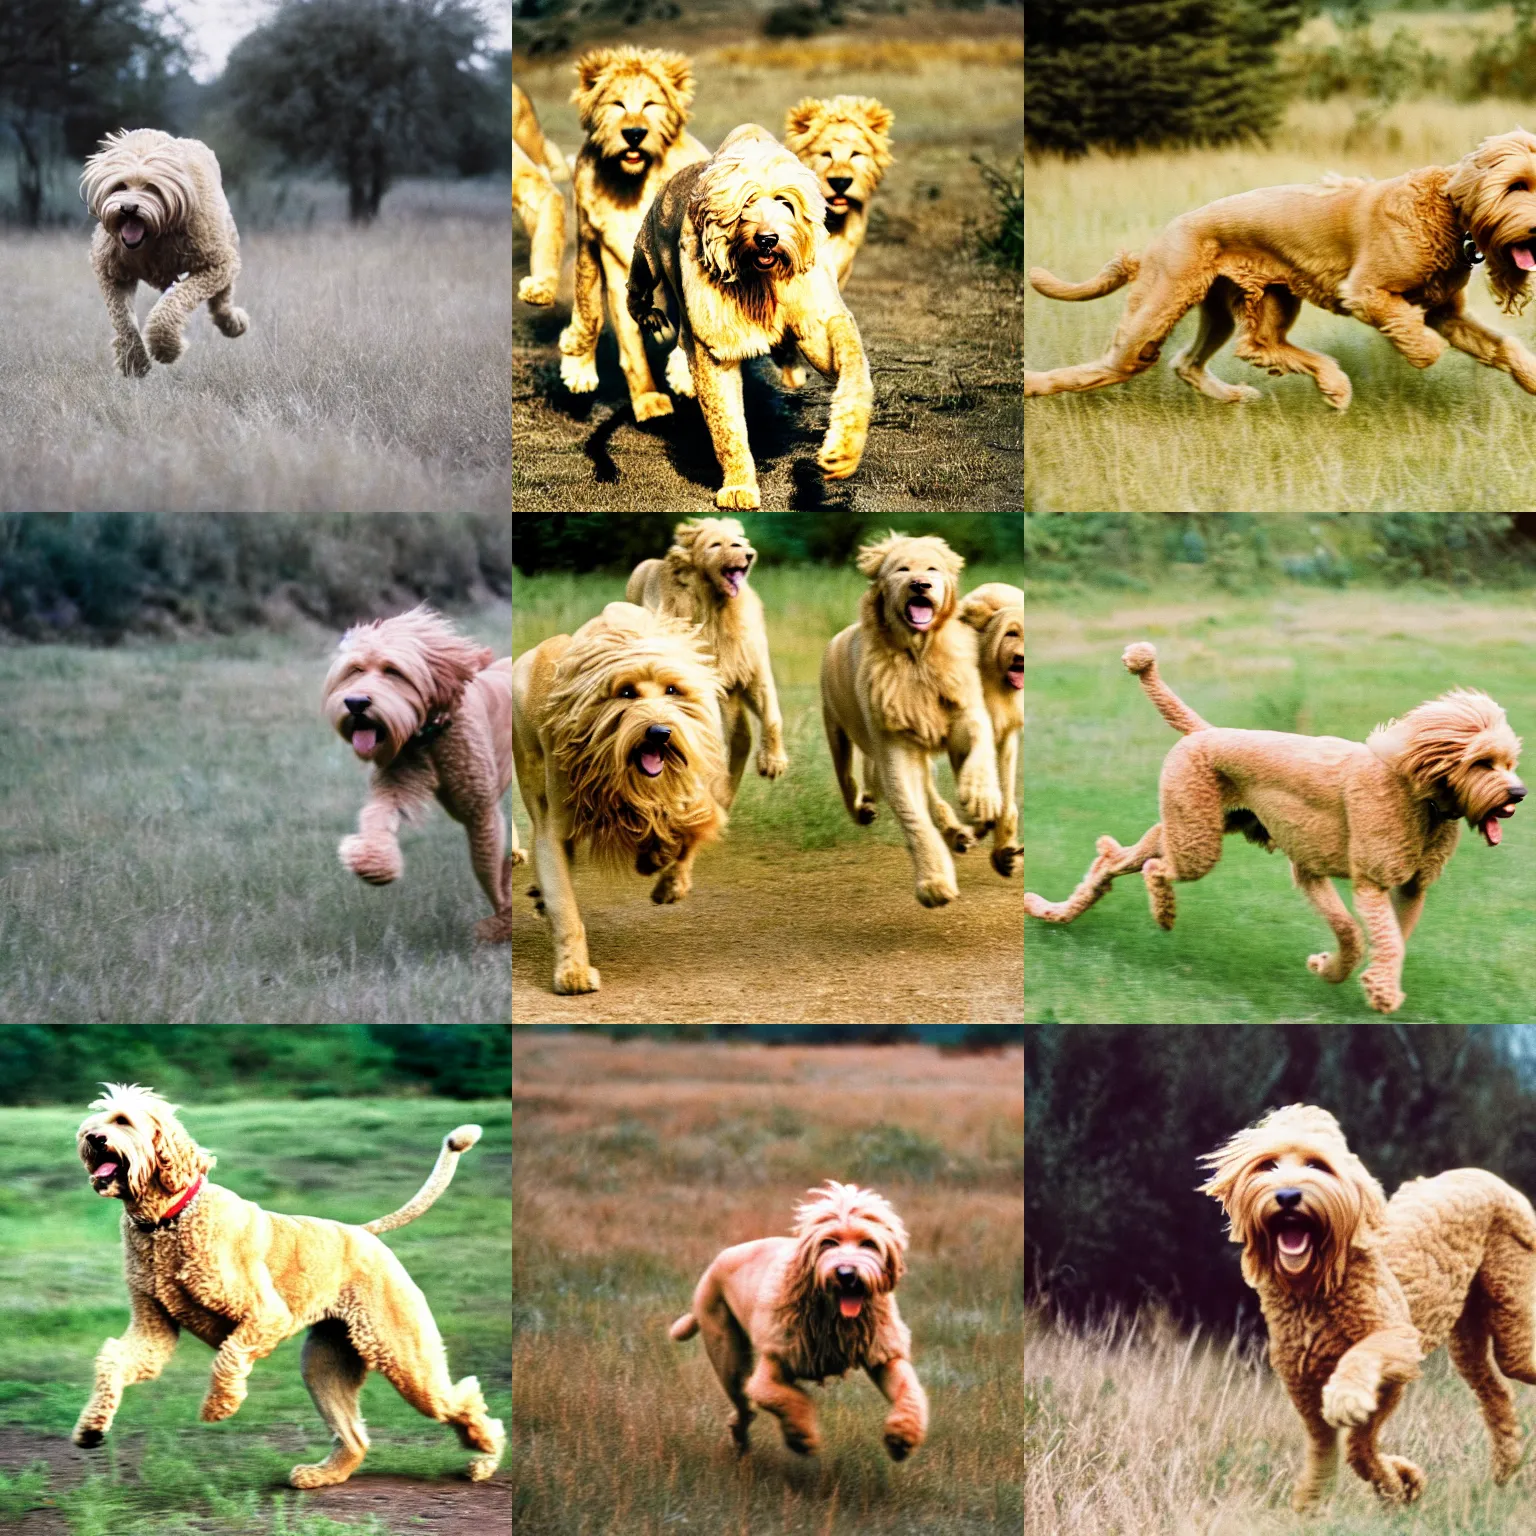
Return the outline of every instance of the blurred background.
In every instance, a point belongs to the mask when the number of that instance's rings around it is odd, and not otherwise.
[[[86,1029],[0,1027],[0,1277],[0,1517],[17,1536],[95,1536],[106,1531],[153,1534],[195,1529],[209,1536],[319,1536],[344,1530],[401,1536],[429,1518],[449,1536],[505,1529],[509,1472],[473,1486],[462,1479],[464,1455],[450,1429],[422,1417],[374,1373],[361,1398],[373,1445],[363,1471],[343,1487],[300,1495],[286,1485],[291,1465],[324,1456],[330,1436],[303,1387],[299,1335],[256,1364],[240,1413],[217,1426],[197,1422],[213,1352],[186,1333],[160,1378],[128,1388],[109,1440],[95,1452],[76,1449],[67,1437],[90,1390],[94,1356],[129,1323],[118,1203],[92,1194],[76,1154],[74,1134],[102,1080],[137,1080],[181,1104],[179,1119],[218,1162],[215,1181],[270,1210],[361,1223],[398,1208],[425,1182],[444,1135],[461,1122],[478,1122],[485,1135],[457,1166],[451,1186],[427,1214],[384,1239],[425,1294],[446,1345],[453,1376],[478,1375],[492,1415],[506,1419],[510,1406],[510,1041],[507,1026],[418,1029],[116,1028],[97,1024]]]

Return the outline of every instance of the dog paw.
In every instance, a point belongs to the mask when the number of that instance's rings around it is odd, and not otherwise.
[[[674,393],[689,398],[695,397],[695,389],[687,356],[681,346],[675,347],[668,358],[665,369],[666,382]]]
[[[994,823],[1002,811],[1001,793],[996,786],[969,780],[962,773],[962,782],[958,787],[962,809],[971,820],[980,823]]]
[[[959,893],[957,888],[941,877],[919,881],[916,887],[916,898],[923,907],[933,908],[943,906],[956,899]]]
[[[878,809],[874,802],[867,796],[861,796],[855,804],[853,818],[858,825],[868,825],[874,822],[878,813]]]
[[[855,437],[852,441],[835,440],[829,435],[817,456],[817,463],[824,475],[831,479],[843,479],[855,474],[862,457],[863,445],[862,438]]]
[[[475,927],[475,936],[478,941],[493,944],[511,942],[511,914],[509,910],[478,921]]]
[[[910,1426],[900,1427],[887,1423],[884,1433],[884,1445],[892,1460],[899,1462],[905,1459],[921,1442],[921,1435]]]
[[[292,1468],[288,1477],[289,1484],[295,1488],[308,1489],[334,1485],[347,1480],[347,1474],[337,1475],[326,1463],[298,1465]]]
[[[1021,847],[1011,845],[993,849],[991,855],[991,864],[996,873],[1005,879],[1022,870],[1023,852]]]
[[[233,1416],[238,1410],[247,1395],[246,1388],[242,1385],[237,1389],[233,1388],[222,1392],[210,1391],[201,1405],[199,1417],[202,1422],[219,1422]]]
[[[518,299],[529,306],[547,306],[552,304],[556,294],[557,278],[549,276],[538,277],[529,276],[521,279],[518,290]]]
[[[657,904],[673,904],[685,898],[691,890],[691,878],[674,867],[667,870],[657,882],[651,892],[651,900]]]
[[[593,392],[598,388],[598,374],[594,356],[576,356],[562,355],[560,363],[560,376],[563,384],[570,393],[581,394]]]
[[[392,842],[380,844],[354,833],[343,839],[338,850],[340,859],[344,866],[369,883],[387,884],[400,877],[403,871],[403,858],[397,845]]]
[[[952,825],[942,829],[943,839],[954,854],[964,854],[975,846],[976,838],[968,828],[958,825]]]
[[[93,1448],[102,1444],[105,1437],[105,1429],[90,1427],[77,1427],[71,1437],[75,1445],[84,1448]]]
[[[134,378],[147,376],[151,370],[151,361],[140,337],[136,334],[131,340],[125,341],[121,338],[114,340],[114,356],[118,370],[126,377]]]
[[[760,509],[760,495],[756,485],[740,484],[733,485],[728,484],[722,486],[716,497],[717,507],[750,510]]]
[[[1378,1403],[1378,1391],[1351,1380],[1339,1381],[1335,1376],[1325,1384],[1322,1393],[1321,1406],[1324,1419],[1336,1428],[1355,1427],[1366,1423],[1376,1412]]]
[[[243,309],[236,307],[212,316],[213,322],[217,329],[225,336],[232,339],[245,335],[249,327],[249,317]]]
[[[520,849],[512,849],[508,856],[510,865],[514,867],[522,865],[526,863],[527,857],[526,853]]]
[[[1375,1011],[1389,1013],[1397,1011],[1405,1000],[1405,994],[1397,983],[1390,975],[1377,972],[1373,969],[1368,969],[1361,975],[1361,981],[1369,1006]]]
[[[573,995],[598,991],[600,987],[600,974],[597,969],[584,963],[566,962],[556,968],[553,980],[553,990],[558,995]]]
[[[1407,1459],[1392,1455],[1381,1455],[1380,1460],[1387,1476],[1375,1484],[1376,1493],[1387,1503],[1414,1503],[1423,1492],[1427,1479],[1422,1469]]]
[[[667,394],[656,392],[647,392],[632,397],[631,404],[636,423],[671,415],[673,411],[672,401]]]
[[[763,746],[757,756],[757,771],[759,775],[771,780],[776,779],[786,772],[788,765],[787,755],[781,750],[771,751]]]
[[[150,328],[145,335],[146,346],[152,358],[162,364],[173,364],[186,352],[186,342],[180,334],[167,328]]]
[[[786,1425],[783,1429],[783,1439],[787,1448],[798,1455],[819,1455],[821,1447],[819,1436],[814,1430],[803,1432],[792,1428]]]
[[[1339,956],[1330,952],[1320,952],[1309,956],[1306,963],[1309,971],[1327,981],[1336,984],[1345,981],[1349,974],[1349,968],[1341,966]]]

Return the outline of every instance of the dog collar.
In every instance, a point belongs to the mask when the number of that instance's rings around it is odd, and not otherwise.
[[[1483,253],[1478,249],[1475,239],[1470,233],[1465,233],[1461,238],[1460,244],[1461,254],[1464,260],[1471,266],[1482,264],[1486,259]]]
[[[426,722],[412,737],[413,741],[426,743],[446,732],[453,722],[449,711],[441,710],[431,715]]]
[[[205,1176],[200,1174],[195,1182],[158,1221],[150,1222],[142,1221],[137,1218],[131,1218],[141,1231],[151,1231],[172,1225],[174,1221],[191,1203],[204,1185]]]

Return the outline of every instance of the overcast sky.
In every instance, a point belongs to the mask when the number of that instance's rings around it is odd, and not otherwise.
[[[205,83],[220,74],[232,46],[272,11],[276,0],[169,0],[169,7],[179,15],[190,30],[189,45],[194,55],[192,72],[198,80]],[[482,0],[482,9],[491,18],[491,45],[500,49],[510,48],[511,0]]]

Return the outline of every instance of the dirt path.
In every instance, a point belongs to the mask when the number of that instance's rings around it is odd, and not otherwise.
[[[879,846],[799,853],[737,846],[700,855],[693,893],[679,906],[657,907],[639,877],[606,881],[581,867],[575,877],[593,963],[602,972],[602,991],[585,997],[557,998],[550,990],[552,949],[547,927],[535,917],[520,880],[513,915],[513,1023],[813,1022],[817,1023],[1018,1022],[1023,1020],[1023,884],[996,877],[980,848],[956,860],[961,899],[940,910],[925,910],[914,901],[910,860],[902,848]]]

